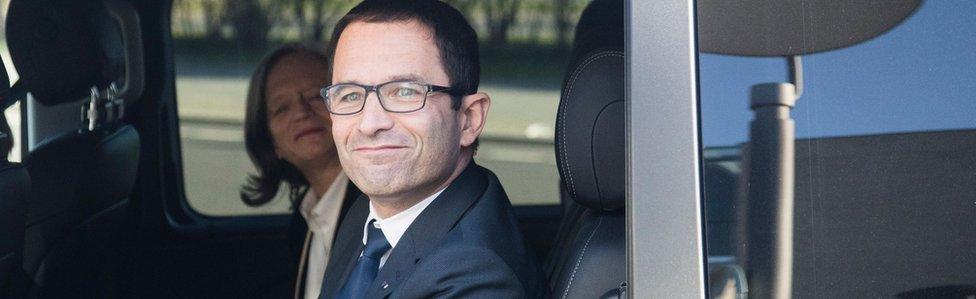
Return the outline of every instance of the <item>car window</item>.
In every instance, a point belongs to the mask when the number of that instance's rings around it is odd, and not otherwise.
[[[972,185],[976,162],[964,150],[974,149],[976,102],[971,98],[976,91],[976,50],[976,22],[970,17],[976,2],[925,1],[899,25],[875,38],[851,46],[802,56],[802,93],[790,113],[793,122],[781,122],[783,130],[796,132],[789,142],[793,170],[769,168],[776,152],[769,144],[781,141],[769,134],[772,126],[750,108],[750,87],[761,83],[789,81],[788,60],[781,57],[748,57],[700,52],[700,92],[706,226],[712,296],[735,296],[737,291],[749,291],[749,295],[768,296],[774,291],[771,275],[785,272],[792,297],[892,297],[943,289],[954,295],[956,282],[972,283],[973,276],[960,269],[976,264],[973,253],[955,253],[953,249],[973,240],[974,226],[960,221],[976,214]],[[807,47],[831,32],[805,32]],[[882,6],[860,12],[862,19],[880,18]],[[785,212],[781,218],[792,222],[792,230],[777,231],[783,223],[774,215]],[[793,173],[792,188],[776,185],[788,178],[782,173]],[[808,10],[814,24],[829,20]],[[781,252],[792,253],[792,264],[783,264]],[[792,192],[791,206],[783,206],[781,199]],[[772,29],[776,23],[759,21],[763,28]],[[791,249],[776,241],[792,239]],[[708,27],[705,20],[699,19],[700,28]],[[765,34],[775,29],[751,33]]]
[[[184,190],[189,206],[202,214],[220,216],[288,213],[287,188],[281,188],[277,197],[271,203],[257,207],[248,207],[240,200],[239,191],[247,175],[255,173],[244,147],[242,129],[248,80],[262,56],[279,44],[307,41],[325,44],[334,24],[356,1],[242,1],[210,0],[200,1],[178,0],[173,3],[171,27],[175,53],[176,85],[183,163]],[[572,29],[586,2],[577,0],[547,1],[460,1],[451,2],[469,17],[481,38],[482,89],[492,97],[492,103],[487,125],[474,160],[497,173],[514,205],[534,205],[557,204],[559,200],[558,177],[553,150],[553,128],[563,75],[568,63]]]

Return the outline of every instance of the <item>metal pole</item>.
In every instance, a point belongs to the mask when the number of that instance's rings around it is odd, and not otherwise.
[[[748,213],[746,267],[750,284],[750,294],[755,298],[790,298],[792,277],[794,181],[794,141],[795,125],[789,114],[797,98],[795,85],[790,83],[766,83],[753,86],[751,90],[751,108],[756,115],[750,126],[750,139],[747,162]]]

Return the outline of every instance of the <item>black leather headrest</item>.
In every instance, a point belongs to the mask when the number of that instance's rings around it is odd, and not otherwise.
[[[107,11],[100,1],[56,0],[15,0],[10,3],[7,19],[6,37],[13,62],[25,86],[39,102],[45,105],[53,105],[76,101],[89,95],[90,87],[97,86],[102,89],[123,76],[125,71],[125,52],[123,47],[121,31],[117,23]]]
[[[624,49],[624,5],[623,0],[594,0],[584,10],[578,22],[575,30],[573,46],[573,57],[574,61],[581,61],[582,56],[601,48],[608,49]]]
[[[624,53],[618,50],[599,50],[586,55],[577,63],[566,82],[560,102],[556,124],[556,154],[558,168],[562,179],[570,196],[575,202],[591,208],[610,211],[624,207],[625,189],[625,116]]]
[[[27,231],[25,239],[26,247],[32,250],[25,252],[23,266],[29,276],[43,280],[60,272],[49,272],[44,268],[64,266],[61,262],[47,262],[51,252],[73,247],[58,245],[67,242],[79,242],[75,239],[66,241],[62,237],[75,229],[78,224],[106,223],[100,219],[116,217],[117,213],[106,211],[117,211],[125,208],[134,187],[140,158],[140,138],[133,125],[113,125],[98,127],[95,131],[68,132],[42,142],[27,157],[26,163],[32,186],[44,186],[44,188],[33,188],[27,206]]]

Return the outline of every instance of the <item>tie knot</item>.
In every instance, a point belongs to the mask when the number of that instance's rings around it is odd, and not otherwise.
[[[373,258],[378,259],[388,250],[391,248],[381,229],[374,226],[375,220],[371,220],[367,226],[367,240],[363,251],[363,255]]]

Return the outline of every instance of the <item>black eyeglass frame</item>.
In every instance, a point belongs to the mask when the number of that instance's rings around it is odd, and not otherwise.
[[[325,103],[326,108],[331,114],[338,115],[353,115],[361,112],[364,108],[369,95],[372,91],[375,93],[380,104],[384,111],[395,113],[408,113],[418,111],[422,109],[426,106],[426,101],[430,93],[435,92],[444,92],[453,97],[456,96],[450,87],[436,85],[412,81],[397,80],[374,85],[364,85],[353,83],[342,83],[330,85],[325,87],[320,90],[320,95]],[[390,84],[395,84],[397,83],[410,83],[420,85],[426,87],[421,105],[416,109],[401,111],[392,110],[386,107],[384,97],[379,93],[379,89]],[[330,98],[328,95],[328,90],[338,86],[354,86],[363,88],[366,91],[361,106],[355,112],[341,113],[337,113],[331,110]]]

